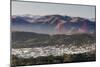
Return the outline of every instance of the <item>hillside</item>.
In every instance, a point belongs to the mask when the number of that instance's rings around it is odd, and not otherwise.
[[[35,47],[50,46],[54,46],[58,45],[58,46],[62,45],[69,46],[67,45],[77,46],[81,46],[87,44],[89,45],[90,43],[90,45],[96,42],[95,37],[95,35],[93,34],[77,34],[71,35],[59,34],[51,35],[45,34],[41,34],[29,32],[12,32],[12,37],[11,35],[12,41],[12,47],[15,48],[26,48],[24,47],[29,48],[27,47],[31,48],[29,47]]]

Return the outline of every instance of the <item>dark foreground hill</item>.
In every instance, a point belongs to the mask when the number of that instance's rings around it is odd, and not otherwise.
[[[29,32],[12,32],[12,37],[11,35],[12,41],[12,48],[25,48],[32,47],[30,48],[34,47],[38,47],[49,46],[62,45],[62,44],[67,46],[67,45],[71,44],[72,45],[81,46],[86,44],[90,45],[88,44],[92,44],[96,42],[96,38],[94,34],[77,34],[71,35],[57,34],[55,35],[41,34]]]

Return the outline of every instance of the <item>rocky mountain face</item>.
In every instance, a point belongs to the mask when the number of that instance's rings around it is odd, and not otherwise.
[[[90,20],[85,18],[77,17],[64,16],[60,15],[48,15],[44,16],[12,16],[11,19],[12,31],[19,31],[34,32],[38,33],[53,34],[75,34],[79,33],[77,34],[82,33],[95,33],[96,24],[95,21]]]

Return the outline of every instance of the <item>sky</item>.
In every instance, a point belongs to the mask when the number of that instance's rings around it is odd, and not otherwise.
[[[95,18],[95,6],[89,6],[83,5],[79,5],[65,4],[59,4],[49,3],[45,3],[31,2],[26,2],[16,1],[12,1],[12,6],[11,4],[12,9],[11,12],[12,10],[12,15],[24,15],[28,14],[33,15],[54,15],[52,14],[66,15],[76,17],[91,18]]]

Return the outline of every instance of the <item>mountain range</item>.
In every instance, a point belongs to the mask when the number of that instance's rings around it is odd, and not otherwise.
[[[96,22],[93,17],[92,20],[84,18],[78,17],[65,16],[61,15],[53,15],[39,16],[25,15],[19,16],[21,15],[13,15],[11,18],[11,31],[17,31],[32,32],[40,33],[49,34],[69,34],[69,35],[73,34],[77,34],[81,33],[79,34],[83,33],[94,34],[96,30]]]

